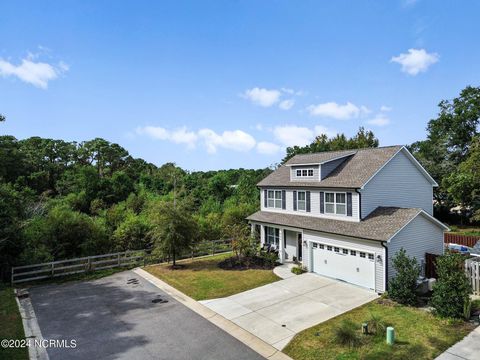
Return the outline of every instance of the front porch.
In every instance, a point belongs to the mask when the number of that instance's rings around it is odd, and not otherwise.
[[[261,245],[263,246],[267,244],[279,253],[279,263],[302,262],[303,256],[308,254],[303,254],[304,250],[303,237],[303,231],[300,229],[291,228],[272,224],[261,224],[251,223],[252,233],[254,235],[259,236]]]

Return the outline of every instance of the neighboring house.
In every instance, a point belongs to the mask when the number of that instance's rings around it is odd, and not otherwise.
[[[260,234],[261,244],[268,243],[278,249],[280,262],[299,260],[310,271],[372,289],[380,293],[386,291],[388,281],[394,274],[391,258],[402,247],[423,265],[426,253],[443,254],[443,232],[449,228],[433,217],[433,187],[438,185],[404,146],[387,147],[296,155],[257,184],[261,191],[261,210],[247,217],[253,228]]]

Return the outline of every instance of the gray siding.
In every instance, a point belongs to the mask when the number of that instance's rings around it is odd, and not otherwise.
[[[326,177],[336,168],[347,159],[348,159],[348,157],[344,157],[339,159],[327,162],[321,165],[321,180],[322,180]]]
[[[290,173],[290,177],[292,181],[313,181],[318,182],[320,178],[319,170],[319,166],[317,165],[313,165],[311,166],[291,166]],[[313,177],[297,177],[296,174],[296,170],[298,169],[313,169]]]
[[[385,271],[384,267],[385,261],[384,251],[385,251],[380,242],[370,241],[329,234],[325,234],[308,230],[304,230],[303,239],[307,241],[309,250],[312,242],[318,242],[351,249],[364,250],[375,254],[375,291],[380,293],[385,291],[385,286],[384,275]],[[306,266],[309,271],[312,271],[310,264],[311,262],[311,252],[304,248],[303,261],[303,265]],[[379,254],[380,259],[376,259]]]
[[[401,151],[384,166],[365,186],[361,191],[362,217],[366,217],[369,213],[379,206],[391,206],[409,208],[421,208],[431,215],[433,215],[433,188],[430,182],[426,178],[402,151]]]
[[[359,194],[353,190],[349,190],[347,191],[352,193],[352,216],[348,216],[327,214],[320,214],[320,192],[336,191],[345,192],[346,190],[342,189],[318,189],[314,188],[288,189],[283,188],[282,190],[286,190],[286,209],[284,210],[276,208],[266,208],[264,205],[264,190],[273,189],[275,188],[261,188],[261,211],[268,211],[292,214],[318,217],[350,221],[359,221]],[[293,211],[293,190],[299,191],[302,190],[308,190],[311,194],[311,212],[301,211]],[[276,188],[274,189],[278,190],[281,188]]]
[[[416,257],[418,262],[421,264],[425,258],[425,253],[439,254],[443,254],[444,245],[443,244],[443,234],[444,230],[420,213],[414,220],[413,220],[396,235],[392,238],[388,244],[388,278],[390,279],[395,276],[395,272],[392,259],[397,252],[403,247],[409,256]]]

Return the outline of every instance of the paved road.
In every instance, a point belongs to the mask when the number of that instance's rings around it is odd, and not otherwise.
[[[77,347],[73,349],[48,348],[48,354],[51,360],[89,359],[110,359],[147,360],[151,359],[186,360],[242,359],[255,360],[264,358],[205,319],[195,313],[131,271],[125,271],[99,280],[34,287],[30,289],[30,296],[44,339],[76,340]],[[153,303],[156,298],[169,301]],[[136,278],[135,282],[129,281]]]

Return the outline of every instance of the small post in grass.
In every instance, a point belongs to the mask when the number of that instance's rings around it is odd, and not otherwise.
[[[368,323],[362,323],[362,334],[367,335],[368,335]]]
[[[386,341],[388,345],[393,345],[395,341],[394,327],[387,327],[386,332]]]

